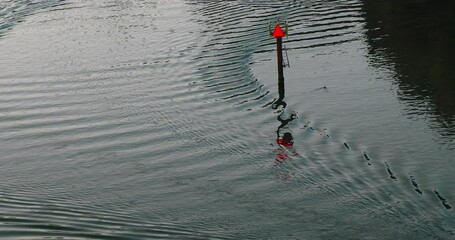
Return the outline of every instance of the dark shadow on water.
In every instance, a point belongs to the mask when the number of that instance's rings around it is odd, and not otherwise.
[[[416,114],[426,116],[436,120],[439,129],[446,135],[455,136],[455,67],[454,63],[455,51],[455,0],[384,0],[382,1],[366,1],[364,7],[366,22],[366,35],[369,48],[370,59],[375,66],[389,65],[395,73],[395,79],[398,86],[398,93],[400,98],[409,105],[408,115]]]

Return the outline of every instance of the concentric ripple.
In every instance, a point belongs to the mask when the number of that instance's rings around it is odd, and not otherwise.
[[[0,4],[0,177],[0,239],[252,239],[449,238],[454,235],[453,155],[451,142],[439,143],[425,121],[408,119],[394,91],[392,67],[370,65],[366,35],[364,1],[352,0],[326,1],[266,1],[254,0],[220,1],[182,0],[174,1],[114,0],[76,1],[5,1]],[[275,42],[269,35],[269,23],[273,25],[278,17],[289,24],[289,36],[284,40],[291,67],[285,70],[287,111],[295,111],[298,118],[285,126],[294,136],[293,148],[285,149],[276,143],[281,109],[272,109],[271,104],[278,99],[276,76]],[[286,156],[286,161],[276,162],[278,156]]]

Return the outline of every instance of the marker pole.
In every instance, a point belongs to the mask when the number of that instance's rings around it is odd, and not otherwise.
[[[278,76],[278,86],[279,98],[282,99],[283,99],[285,95],[284,80],[283,62],[282,45],[282,37],[278,37],[276,38],[277,50],[277,56]]]

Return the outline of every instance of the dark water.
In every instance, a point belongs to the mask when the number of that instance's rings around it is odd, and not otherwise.
[[[453,3],[449,1],[399,1],[365,2],[360,0],[338,1],[198,1],[194,0],[158,1],[122,0],[82,1],[22,1],[0,1],[0,238],[7,239],[390,239],[450,239],[455,237],[455,97]],[[272,103],[278,99],[274,40],[268,37],[268,23],[278,16],[289,21],[289,37],[284,39],[291,67],[285,70],[285,109],[272,109]],[[295,140],[292,149],[276,145],[277,130],[291,132]],[[279,118],[293,111],[297,117],[281,129]]]

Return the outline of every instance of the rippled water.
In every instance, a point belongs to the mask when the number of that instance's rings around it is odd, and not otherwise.
[[[390,17],[389,8],[356,0],[322,1],[208,1],[188,0],[164,1],[119,0],[83,1],[22,0],[0,2],[0,177],[0,238],[131,239],[241,239],[449,239],[455,236],[455,171],[455,141],[454,72],[447,59],[453,55],[453,31],[444,24],[453,20],[429,21],[435,17],[418,11]],[[274,40],[268,37],[268,24],[278,17],[289,22],[289,37],[284,39],[291,67],[285,70],[285,112],[295,111],[297,118],[284,127],[294,136],[294,147],[288,149],[277,145],[277,130],[281,131],[279,118],[283,113],[271,106],[278,98]],[[427,40],[407,38],[411,33],[421,36],[427,32]],[[414,21],[417,16],[426,16],[420,21]],[[426,50],[416,55],[416,48]]]

